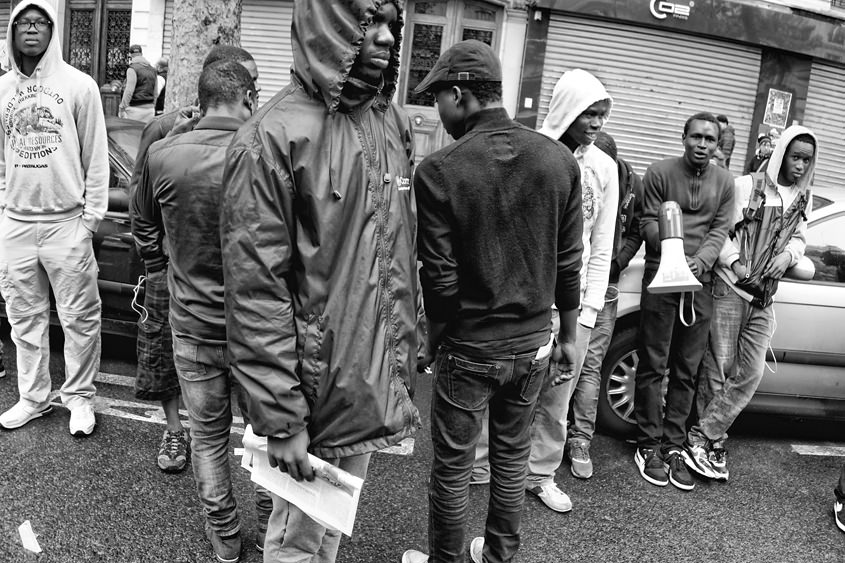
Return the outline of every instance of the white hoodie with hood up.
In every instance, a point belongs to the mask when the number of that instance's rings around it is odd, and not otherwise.
[[[608,284],[618,209],[619,190],[617,166],[613,159],[593,144],[578,146],[573,153],[580,167],[582,191],[582,209],[584,217],[582,266],[581,273],[581,310],[577,322],[589,328],[594,327],[597,314],[603,307]],[[612,98],[598,79],[587,71],[576,69],[564,73],[555,85],[549,111],[539,132],[558,141],[578,116],[595,103],[608,99],[612,105]]]
[[[808,198],[805,213],[808,217],[812,206],[812,194],[809,190],[818,156],[818,139],[810,129],[799,125],[792,125],[784,131],[771,156],[765,173],[767,180],[765,187],[765,206],[782,206],[783,213],[787,210],[802,191],[808,191]],[[778,184],[778,178],[786,151],[794,138],[806,134],[816,140],[816,148],[812,160],[800,179],[792,187]],[[718,275],[731,286],[734,291],[745,300],[751,301],[751,296],[734,285],[738,278],[731,268],[732,263],[740,258],[740,250],[736,241],[729,236],[726,239],[719,256],[715,270]],[[750,174],[736,178],[733,217],[733,225],[742,219],[744,208],[748,206],[754,186],[754,177]],[[807,221],[801,221],[790,239],[787,243],[785,249],[791,256],[790,267],[795,265],[805,254]]]
[[[91,232],[95,232],[107,209],[109,168],[106,128],[98,85],[92,78],[63,61],[55,11],[47,0],[24,0],[12,11],[7,31],[7,49],[10,71],[0,78],[0,108],[2,112],[2,132],[0,136],[0,212],[20,221],[62,221],[81,216],[84,224]],[[53,23],[51,40],[31,76],[21,73],[19,53],[14,45],[13,23],[21,12],[31,7],[36,7],[45,12]]]

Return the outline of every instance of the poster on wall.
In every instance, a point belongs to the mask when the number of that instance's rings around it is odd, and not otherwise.
[[[769,89],[767,102],[763,122],[767,125],[779,128],[786,128],[788,116],[791,104],[792,94],[789,92],[773,89]]]

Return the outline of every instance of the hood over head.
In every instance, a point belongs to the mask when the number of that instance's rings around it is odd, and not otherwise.
[[[357,57],[367,30],[381,6],[390,2],[396,6],[399,17],[394,35],[395,39],[388,66],[383,73],[384,81],[379,97],[384,104],[388,103],[395,91],[399,73],[399,58],[401,39],[403,0],[296,0],[293,19],[291,40],[294,58],[293,72],[312,96],[320,96],[332,114],[339,108],[342,92]]]
[[[603,84],[593,75],[582,69],[574,69],[564,73],[555,85],[548,113],[539,132],[555,140],[559,140],[578,116],[595,103],[604,100],[610,100],[611,110],[613,101]]]
[[[815,167],[818,160],[819,148],[818,138],[811,130],[803,126],[797,125],[793,125],[784,130],[772,153],[765,173],[776,186],[778,177],[786,151],[790,143],[799,135],[810,135],[815,141],[815,149],[813,158],[807,170],[798,181],[796,185],[801,189],[808,189],[813,176]]]
[[[22,73],[20,67],[20,54],[14,45],[14,24],[20,13],[31,7],[37,8],[45,13],[53,24],[51,39],[38,65],[41,75],[48,75],[62,61],[61,44],[57,22],[57,14],[48,0],[24,0],[12,10],[7,29],[7,52],[9,60],[9,68],[20,77],[26,77]]]

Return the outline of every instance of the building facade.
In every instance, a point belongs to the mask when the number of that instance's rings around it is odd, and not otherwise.
[[[397,102],[405,107],[416,124],[418,159],[450,141],[440,125],[431,97],[414,95],[412,91],[443,51],[459,39],[476,38],[493,46],[503,62],[504,106],[527,126],[539,127],[546,113],[555,81],[567,69],[584,68],[600,78],[616,101],[606,130],[616,139],[620,152],[640,173],[654,161],[681,153],[680,134],[686,117],[700,110],[726,115],[735,129],[737,142],[730,167],[737,174],[754,152],[756,137],[799,122],[813,129],[822,141],[815,183],[845,189],[845,72],[845,0],[406,0],[403,50]],[[124,77],[128,44],[140,44],[151,63],[170,54],[174,0],[53,0],[60,18],[67,60],[107,85]],[[242,0],[241,43],[257,59],[263,100],[267,100],[288,83],[292,57],[289,39],[294,0]],[[4,37],[12,1],[0,7],[0,32]]]

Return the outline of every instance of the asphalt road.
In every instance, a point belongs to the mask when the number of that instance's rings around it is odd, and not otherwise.
[[[768,418],[744,418],[729,443],[731,479],[728,483],[699,482],[693,492],[651,486],[640,477],[632,461],[633,445],[608,436],[597,436],[592,449],[596,475],[587,482],[573,479],[564,465],[557,480],[572,497],[575,509],[569,514],[553,513],[532,497],[526,499],[522,545],[516,560],[524,563],[661,561],[748,562],[845,562],[845,535],[836,528],[832,518],[833,490],[843,457],[797,454],[794,445],[820,446],[823,451],[845,452],[845,427]],[[189,563],[215,560],[203,533],[203,520],[190,471],[177,475],[165,475],[157,470],[154,459],[162,428],[156,404],[141,404],[132,397],[133,343],[127,340],[105,339],[101,381],[98,385],[98,428],[90,438],[72,438],[67,431],[68,412],[60,407],[51,415],[16,431],[0,432],[0,563],[37,562]],[[431,450],[428,431],[430,382],[422,378],[416,398],[424,421],[411,455],[376,454],[372,459],[353,536],[342,540],[338,562],[398,562],[405,548],[425,549],[427,533],[427,484]],[[248,476],[231,456],[246,540],[251,538],[255,523]],[[488,494],[486,487],[472,487],[467,540],[482,534]],[[7,377],[0,380],[0,410],[12,405],[17,397],[14,362],[7,360]],[[43,551],[39,556],[23,550],[17,528],[25,519],[30,521]],[[60,347],[54,346],[51,369],[56,390],[61,383]],[[262,559],[249,542],[241,561],[258,563]],[[7,333],[2,331],[8,359],[13,357]],[[240,437],[235,434],[231,446],[240,447]]]

